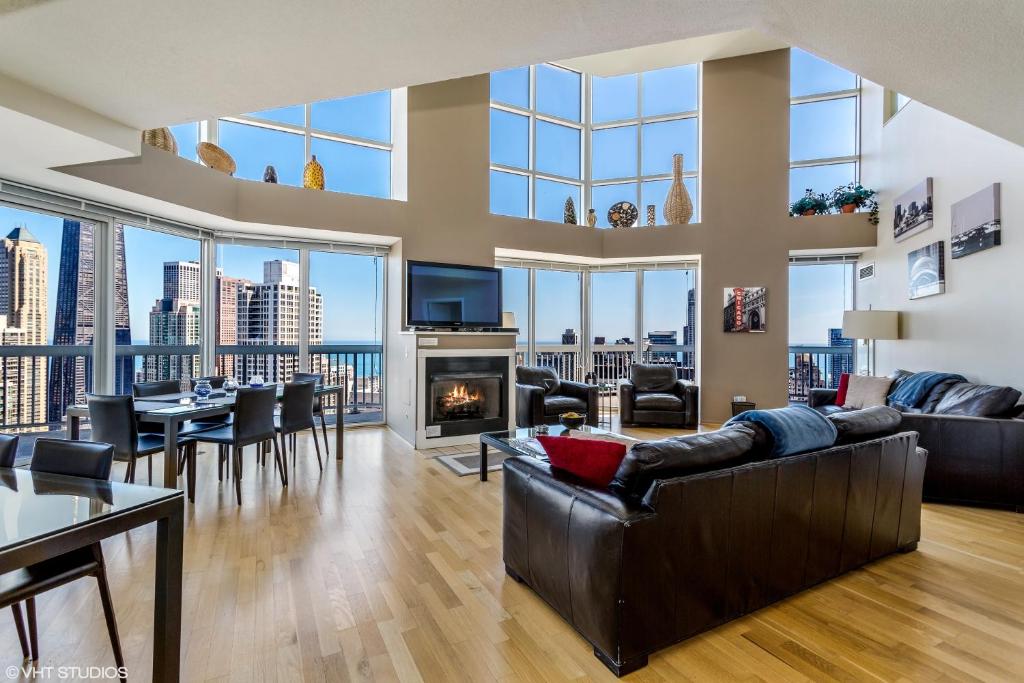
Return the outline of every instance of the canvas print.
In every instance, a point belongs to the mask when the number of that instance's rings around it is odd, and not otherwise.
[[[724,325],[724,332],[766,332],[766,287],[735,287],[725,288]]]
[[[893,227],[895,241],[901,241],[931,227],[933,222],[932,187],[932,178],[929,177],[897,198],[894,207],[894,222]]]
[[[908,253],[909,299],[915,299],[943,293],[945,289],[944,268],[944,241],[939,241]]]
[[[952,223],[951,256],[956,259],[1000,245],[1001,240],[1000,193],[1000,183],[995,183],[972,195],[952,205]]]

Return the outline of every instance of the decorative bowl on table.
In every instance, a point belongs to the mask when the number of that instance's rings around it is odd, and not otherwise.
[[[260,388],[264,386],[264,378],[260,375],[252,375],[249,381],[249,386],[253,388]]]
[[[223,389],[228,393],[232,393],[236,392],[239,387],[239,382],[232,376],[230,376],[225,379],[225,381],[223,385]]]
[[[213,391],[212,385],[209,380],[204,379],[197,381],[193,391],[198,398],[204,399],[210,396]]]
[[[568,430],[578,429],[584,425],[586,421],[586,414],[582,414],[574,412],[569,412],[559,415],[559,423]]]

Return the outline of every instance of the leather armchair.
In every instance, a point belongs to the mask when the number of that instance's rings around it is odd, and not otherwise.
[[[554,369],[542,367],[516,366],[516,422],[518,427],[532,427],[542,424],[558,424],[560,414],[567,412],[585,413],[587,417],[586,424],[597,427],[598,423],[598,387],[592,385],[560,379]]]
[[[620,418],[623,425],[635,424],[678,426],[689,429],[696,429],[698,425],[698,387],[690,382],[677,379],[676,368],[670,365],[632,364],[629,379],[620,384]]]

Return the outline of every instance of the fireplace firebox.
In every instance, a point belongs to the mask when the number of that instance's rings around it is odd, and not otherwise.
[[[426,357],[424,407],[425,429],[427,438],[467,435],[506,429],[508,422],[508,356],[470,356],[450,357]]]

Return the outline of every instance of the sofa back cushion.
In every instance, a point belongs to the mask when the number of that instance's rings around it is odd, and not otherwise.
[[[936,414],[957,415],[981,417],[1001,417],[1010,415],[1021,396],[1021,392],[1010,387],[972,384],[964,382],[956,384],[948,388],[932,412]]]
[[[772,438],[771,457],[781,457],[831,447],[835,443],[837,436],[836,428],[826,417],[817,411],[804,405],[796,405],[777,409],[745,411],[730,419],[725,425],[727,427],[738,422],[750,422],[757,423],[769,432]]]
[[[901,413],[887,406],[877,406],[866,409],[833,413],[826,417],[836,428],[838,435],[837,443],[842,444],[860,441],[896,433],[899,429],[902,419]]]
[[[516,383],[521,384],[540,387],[544,389],[547,396],[557,392],[560,382],[555,369],[544,367],[516,366]]]
[[[630,378],[636,392],[666,392],[671,391],[677,379],[676,369],[674,365],[644,364],[632,364],[630,371]]]
[[[668,438],[654,441],[642,441],[631,446],[609,485],[612,490],[626,499],[638,500],[642,498],[655,480],[665,479],[730,467],[749,462],[755,445],[755,431],[746,425],[736,424],[716,431]]]
[[[859,409],[886,405],[886,398],[893,380],[887,377],[876,377],[857,375],[852,375],[849,380],[849,384],[845,401],[842,406],[849,409]]]

